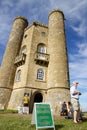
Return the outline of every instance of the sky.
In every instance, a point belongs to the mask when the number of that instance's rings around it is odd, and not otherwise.
[[[87,111],[87,68],[86,70],[87,62],[87,15],[87,0],[0,0],[0,67],[2,62],[2,61],[5,50],[7,43],[11,30],[13,24],[13,20],[18,16],[22,16],[26,18],[28,20],[29,24],[29,26],[32,22],[37,21],[44,24],[48,24],[48,16],[51,11],[55,9],[59,9],[62,11],[63,11],[65,18],[65,25],[66,41],[68,53],[69,68],[70,80],[70,86],[72,86],[72,82],[76,80],[76,81],[80,82],[79,83],[78,87],[82,94],[80,97],[80,103],[83,111]]]

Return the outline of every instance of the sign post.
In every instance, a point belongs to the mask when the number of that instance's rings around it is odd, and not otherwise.
[[[34,106],[32,120],[31,124],[36,124],[36,130],[40,128],[40,129],[43,128],[54,128],[54,130],[55,130],[54,124],[51,111],[50,104],[44,103],[35,103]]]

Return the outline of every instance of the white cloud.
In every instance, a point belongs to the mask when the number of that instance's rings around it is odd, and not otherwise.
[[[70,25],[74,31],[76,31],[78,35],[83,36],[81,37],[86,37],[87,31],[87,21],[86,23],[87,19],[86,15],[87,13],[87,1],[85,0],[84,1],[78,0],[78,4],[77,2],[76,4],[73,8],[73,5],[72,7],[68,14],[71,18],[70,21],[72,24]]]
[[[82,111],[86,111],[87,113],[87,97],[86,99],[87,95],[87,92],[86,92],[82,93],[82,94],[80,98],[80,102],[82,109]]]
[[[69,63],[70,73],[71,80],[73,80],[72,78],[74,78],[74,80],[77,79],[78,79],[82,82],[84,78],[86,82],[87,78],[87,71],[86,73],[87,69],[87,43],[85,42],[80,42],[76,44],[78,48],[77,47],[77,52],[73,54],[71,54],[69,55],[70,61]],[[86,87],[87,87],[85,83],[84,85]]]
[[[69,25],[67,26],[71,26],[73,30],[77,32],[78,34],[79,35],[83,37],[86,36],[87,30],[87,21],[86,23],[87,19],[86,15],[87,13],[87,0],[82,0],[84,1],[80,0],[77,0],[73,1],[69,0],[65,1],[66,0],[60,0],[62,1],[58,1],[54,3],[54,2],[53,0],[51,5],[55,6],[53,7],[58,7],[64,11],[65,17]]]
[[[87,42],[83,42],[85,43],[79,43],[78,45],[79,49],[78,53],[83,57],[83,56],[87,58]]]
[[[80,80],[83,79],[81,80],[86,79],[87,81],[86,76],[87,78],[87,71],[86,73],[87,69],[86,70],[87,66],[86,68],[87,64],[87,61],[85,64],[84,61],[81,62],[83,63],[79,62],[81,63],[75,62],[69,64],[70,66],[70,74],[71,80],[77,80],[75,79],[79,80],[78,79]],[[87,87],[85,84],[84,85]]]

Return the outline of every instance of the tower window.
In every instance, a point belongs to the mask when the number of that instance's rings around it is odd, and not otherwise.
[[[39,80],[43,80],[44,78],[44,73],[43,69],[38,69],[37,72],[37,79]]]
[[[26,54],[26,50],[27,52],[26,46],[23,46],[22,49],[22,54]]]
[[[16,81],[20,81],[21,75],[21,70],[18,70],[16,76]]]
[[[45,32],[40,33],[43,35],[41,36],[45,36]]]
[[[39,44],[37,48],[37,51],[42,53],[46,53],[46,48],[44,44]]]
[[[25,34],[24,37],[25,39],[27,36],[27,34]]]

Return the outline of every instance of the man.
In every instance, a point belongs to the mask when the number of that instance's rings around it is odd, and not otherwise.
[[[80,91],[77,89],[78,83],[77,81],[74,81],[72,87],[70,89],[71,98],[71,102],[73,106],[74,110],[74,123],[78,123],[80,121],[78,119],[80,111],[79,97],[79,95],[81,95]]]

